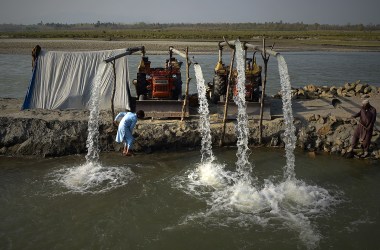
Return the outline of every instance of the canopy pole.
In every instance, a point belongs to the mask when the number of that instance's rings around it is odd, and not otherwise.
[[[111,62],[113,69],[114,79],[113,90],[111,100],[111,104],[112,120],[112,124],[114,124],[113,121],[115,117],[114,106],[114,101],[116,89],[116,72],[115,63],[115,59]]]
[[[219,145],[221,148],[224,144],[224,138],[225,134],[226,124],[228,109],[228,103],[230,88],[230,83],[232,79],[232,71],[234,63],[235,58],[235,54],[236,50],[237,49],[233,48],[231,60],[230,65],[228,80],[226,93],[225,102],[224,112],[223,123],[222,132],[220,141]]]
[[[187,104],[188,105],[187,101],[188,102],[189,84],[191,80],[189,71],[189,67],[191,63],[188,58],[188,47],[186,47],[185,55],[186,61],[186,84],[185,97],[183,101],[182,112],[181,117],[181,121],[185,120],[184,119],[186,108]]]
[[[263,39],[263,51],[261,52],[262,58],[264,62],[264,79],[262,82],[262,91],[260,103],[260,112],[259,131],[259,144],[262,144],[262,129],[263,117],[265,101],[264,102],[266,86],[267,78],[267,67],[270,56],[271,55],[266,53],[267,51],[265,48],[266,44],[265,43],[265,36]],[[271,47],[271,51],[273,49],[274,45],[274,43]]]

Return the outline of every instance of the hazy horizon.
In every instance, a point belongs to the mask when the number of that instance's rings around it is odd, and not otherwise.
[[[216,2],[209,0],[194,0],[190,2],[165,0],[156,1],[152,0],[139,1],[125,0],[111,0],[107,1],[91,0],[67,0],[63,1],[51,0],[35,0],[31,1],[19,0],[4,0],[0,10],[0,23],[24,24],[51,23],[64,23],[68,24],[106,22],[132,24],[142,22],[153,23],[255,23],[276,22],[293,23],[302,22],[306,24],[311,24],[315,23],[336,25],[357,24],[380,24],[379,5],[376,0],[364,0],[360,1],[348,0],[344,1],[338,0],[322,0],[318,1],[304,0],[286,0],[282,1],[272,0],[259,1],[255,0],[242,0],[232,1],[220,0]]]

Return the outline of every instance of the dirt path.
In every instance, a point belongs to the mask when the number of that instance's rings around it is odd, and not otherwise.
[[[38,44],[44,49],[49,50],[78,51],[107,50],[126,48],[144,45],[148,54],[158,54],[167,53],[169,46],[172,46],[180,50],[184,50],[187,46],[189,49],[189,53],[195,54],[202,53],[218,53],[218,41],[214,41],[162,40],[144,40],[138,41],[134,40],[116,41],[92,40],[56,39],[6,39],[2,38],[0,41],[0,53],[5,54],[30,54],[32,49]],[[325,44],[308,44],[301,41],[291,40],[276,40],[275,50],[279,52],[290,51],[380,51],[380,47],[375,45],[369,47],[357,46],[337,46]],[[251,43],[261,45],[263,41],[259,40],[251,41]],[[273,44],[269,40],[267,44]]]

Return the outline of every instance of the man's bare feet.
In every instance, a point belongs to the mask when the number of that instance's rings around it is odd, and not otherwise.
[[[124,150],[122,154],[124,155],[122,156],[133,156],[134,155],[133,152],[125,150],[125,152]]]

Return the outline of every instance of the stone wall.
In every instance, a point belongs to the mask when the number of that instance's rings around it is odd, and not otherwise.
[[[380,87],[372,86],[366,83],[362,83],[359,79],[358,81],[351,83],[345,83],[344,86],[338,86],[340,87],[334,86],[330,87],[326,86],[318,86],[310,84],[301,88],[292,88],[292,97],[295,99],[308,99],[327,98],[331,98],[339,96],[346,97],[350,97],[359,96],[363,98],[367,98],[371,95],[380,93]],[[274,96],[276,98],[280,98],[281,94],[279,93]]]
[[[47,157],[86,153],[87,125],[87,120],[45,120],[38,118],[0,117],[0,154],[16,156],[32,156]],[[160,120],[156,121],[146,120],[139,120],[134,132],[136,137],[135,150],[142,152],[149,153],[161,150],[189,149],[200,150],[201,140],[198,130],[198,121],[194,119],[183,122],[176,120]],[[318,152],[322,151],[334,154],[344,155],[350,144],[351,136],[356,125],[355,119],[343,119],[332,116],[322,117],[318,115],[313,115],[307,120],[295,120],[298,147],[310,152]],[[282,117],[271,121],[263,121],[263,145],[270,147],[284,147],[283,134],[285,127]],[[100,151],[119,151],[122,145],[114,142],[116,131],[111,122],[102,119],[100,123]],[[226,145],[236,145],[235,121],[229,121],[227,125],[224,141]],[[380,132],[376,129],[372,139],[370,158],[380,159]],[[259,127],[257,121],[249,121],[250,138],[249,142],[251,146],[258,146]],[[222,123],[213,121],[211,128],[213,147],[218,147],[221,136]],[[360,158],[361,150],[357,149],[355,153]]]

